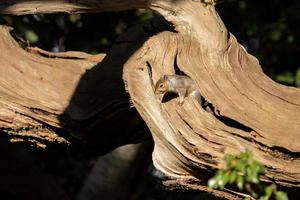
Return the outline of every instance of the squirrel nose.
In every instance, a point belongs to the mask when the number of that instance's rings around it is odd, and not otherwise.
[[[162,100],[164,95],[162,94],[161,94],[157,96],[159,97],[158,98],[161,103]]]

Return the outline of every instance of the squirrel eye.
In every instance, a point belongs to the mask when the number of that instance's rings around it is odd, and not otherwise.
[[[163,87],[163,84],[160,84],[159,86],[160,88]]]

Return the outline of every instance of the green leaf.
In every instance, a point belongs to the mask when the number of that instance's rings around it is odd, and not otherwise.
[[[237,178],[237,172],[236,171],[232,171],[229,176],[229,183],[231,184],[235,182]]]
[[[251,166],[247,167],[246,170],[246,179],[248,182],[255,183],[255,184],[259,183],[259,181],[257,171],[255,167],[254,168],[252,164]]]
[[[276,77],[276,79],[277,81],[283,83],[292,85],[295,81],[295,79],[294,75],[290,72],[285,72],[281,74],[278,74]]]
[[[211,189],[214,189],[218,188],[218,183],[222,176],[222,171],[218,171],[217,173],[213,178],[209,179],[208,183],[208,187]]]
[[[137,16],[139,16],[139,20],[142,22],[145,22],[150,20],[154,15],[152,11],[143,9],[138,9],[136,12]]]
[[[236,156],[232,155],[226,155],[225,158],[226,164],[226,168],[230,168],[228,169],[233,168],[234,168],[236,164],[236,158],[237,160]]]
[[[248,151],[243,152],[236,156],[232,155],[228,155],[225,157],[226,165],[226,169],[218,170],[215,176],[208,181],[208,185],[210,189],[215,189],[217,188],[224,189],[227,183],[234,184],[243,192],[244,188],[248,189],[252,197],[259,200],[268,200],[272,197],[273,198],[274,196],[276,200],[288,200],[286,193],[280,191],[274,194],[273,185],[267,186],[260,183],[259,176],[265,172],[265,167],[257,161],[253,159],[252,153]],[[244,199],[249,199],[248,197]]]
[[[224,184],[224,187],[229,181],[230,171],[228,171],[224,174],[223,178]]]
[[[295,83],[297,87],[300,87],[300,67],[299,67],[296,73],[295,78]]]
[[[265,172],[265,167],[261,164],[257,162],[258,170],[259,175],[260,174],[264,174]]]
[[[236,182],[237,187],[241,190],[243,190],[244,186],[244,178],[242,176],[238,176]]]
[[[31,30],[27,30],[25,33],[25,35],[26,39],[32,43],[37,43],[39,41],[39,37],[35,32]]]
[[[254,162],[249,166],[253,172],[258,173],[259,173],[262,168],[261,166],[263,166],[261,164],[256,161],[252,161]]]
[[[275,199],[278,200],[288,200],[288,196],[287,193],[286,193],[282,191],[277,191],[275,194]]]
[[[217,180],[213,178],[212,178],[211,179],[210,178],[208,182],[208,186],[210,189],[214,189],[217,188]]]
[[[271,197],[273,190],[271,184],[270,186],[268,186],[264,188],[265,196],[269,198],[268,199]]]
[[[270,199],[266,196],[263,196],[258,199],[260,200],[268,200]]]
[[[243,173],[244,174],[245,173],[246,165],[244,161],[240,160],[238,160],[236,164],[235,169]]]
[[[282,36],[283,34],[281,30],[272,30],[269,35],[270,39],[274,41],[278,41]]]
[[[256,199],[259,197],[258,192],[257,194],[254,190],[253,192],[252,190],[251,195],[252,196]]]
[[[225,186],[225,181],[224,183],[223,176],[221,180],[220,178],[217,183],[218,187],[223,190]]]
[[[245,1],[238,1],[238,6],[239,4],[240,9],[245,10],[246,10],[247,6],[247,2]]]
[[[246,150],[248,151],[243,152],[240,154],[240,158],[245,161],[248,161],[252,159],[252,153],[251,155],[250,151]]]
[[[231,161],[236,159],[236,156],[229,154],[230,155],[226,155],[225,158],[224,158],[226,162],[231,162]]]
[[[287,35],[287,41],[288,43],[292,43],[296,40],[295,39],[293,35],[289,35],[288,37]]]
[[[224,189],[225,184],[224,179],[225,171],[221,170],[219,171],[218,172],[216,177],[217,183],[217,187],[221,189]]]
[[[71,14],[70,16],[69,14],[69,19],[71,23],[75,23],[79,21],[80,21],[82,16],[79,14]]]

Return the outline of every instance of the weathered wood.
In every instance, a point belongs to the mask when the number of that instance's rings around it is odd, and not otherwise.
[[[4,14],[21,15],[31,14],[52,13],[60,12],[75,13],[98,12],[127,10],[132,9],[145,8],[149,6],[148,0],[125,0],[121,1],[99,0],[72,0],[68,1],[62,0],[42,0],[38,1],[26,0],[2,0],[0,6],[0,13]]]
[[[300,90],[275,83],[263,73],[258,61],[244,50],[233,36],[229,33],[212,5],[204,6],[199,2],[190,0],[179,1],[121,1],[111,1],[105,5],[106,1],[98,1],[94,4],[80,3],[85,8],[71,7],[79,3],[66,3],[60,4],[61,11],[70,12],[83,12],[130,9],[139,7],[155,9],[172,23],[177,32],[167,31],[162,24],[154,23],[146,28],[138,27],[122,35],[118,42],[101,62],[95,66],[95,60],[82,56],[86,59],[75,60],[64,58],[53,59],[31,54],[23,50],[9,51],[6,46],[17,47],[13,41],[2,46],[7,53],[0,58],[3,63],[11,63],[5,68],[1,64],[0,88],[5,97],[0,102],[4,107],[6,115],[0,115],[1,126],[15,127],[15,120],[9,120],[16,110],[22,114],[17,123],[23,122],[24,115],[40,121],[45,121],[52,126],[59,127],[60,123],[57,116],[64,112],[68,119],[65,124],[80,137],[89,140],[102,139],[107,134],[95,134],[96,129],[105,125],[112,126],[117,121],[124,126],[124,119],[131,110],[127,108],[129,100],[120,77],[123,77],[132,102],[151,130],[155,144],[153,160],[156,167],[173,179],[175,183],[195,189],[198,183],[187,185],[195,180],[203,181],[207,179],[207,173],[222,166],[224,153],[236,153],[248,149],[252,151],[255,157],[267,167],[266,179],[288,186],[300,187],[300,143],[297,142],[300,135]],[[219,111],[220,117],[207,112],[193,98],[187,98],[183,106],[178,105],[176,98],[160,104],[154,93],[153,86],[160,76],[166,74],[174,74],[178,69],[196,81],[200,94]],[[49,7],[49,3],[62,3],[62,1],[26,2],[1,6],[0,13],[21,14],[34,13],[34,8],[40,12],[58,12],[57,8]],[[117,143],[126,143],[126,138],[130,136],[132,127],[141,123],[134,113],[124,135]],[[16,55],[23,55],[22,63],[12,58]],[[114,107],[118,105],[125,110],[116,113]],[[52,67],[41,67],[48,62],[54,63]],[[7,38],[8,30],[1,34],[3,38]],[[109,113],[118,117],[105,118]],[[106,142],[116,143],[107,136]],[[67,75],[57,76],[58,72],[62,72]],[[82,76],[82,70],[90,69]],[[26,121],[27,127],[34,122]],[[63,83],[54,86],[53,83]],[[50,58],[54,55],[47,53]],[[31,8],[26,7],[29,3]]]
[[[230,85],[226,85],[224,81],[219,86],[225,87],[227,92],[223,92],[213,83],[210,86],[209,82],[216,81],[215,76],[209,75],[219,70],[223,70],[219,73],[225,73],[222,68],[216,67],[216,71],[211,68],[198,69],[189,74],[189,70],[196,66],[204,66],[195,61],[195,55],[201,55],[196,41],[173,33],[163,33],[149,40],[144,46],[145,51],[138,52],[131,59],[125,67],[125,75],[131,97],[137,108],[149,126],[153,135],[155,142],[155,149],[153,155],[154,162],[158,168],[164,172],[173,176],[182,178],[187,177],[194,173],[199,176],[195,171],[195,167],[203,170],[209,170],[216,167],[221,163],[224,153],[235,153],[248,149],[252,151],[257,159],[266,165],[269,170],[268,177],[284,184],[288,184],[297,185],[300,177],[298,154],[288,153],[287,152],[295,138],[291,137],[287,137],[279,141],[274,140],[272,135],[276,134],[276,130],[272,132],[268,131],[261,132],[268,124],[268,118],[260,118],[260,128],[256,129],[250,125],[246,124],[247,128],[227,125],[223,123],[226,116],[242,123],[246,119],[252,117],[240,111],[241,118],[235,118],[225,113],[236,112],[236,106],[227,106],[227,94],[232,93],[230,97],[236,100],[230,103],[236,105],[243,105],[244,99],[235,96],[230,90]],[[196,80],[200,82],[199,87],[200,92],[204,88],[209,92],[207,97],[203,92],[204,97],[208,99],[220,96],[220,104],[227,108],[217,107],[222,115],[221,119],[205,111],[194,99],[188,98],[185,102],[183,106],[178,105],[176,100],[171,100],[160,105],[154,94],[151,83],[156,81],[161,75],[175,72],[173,62],[175,57],[177,57],[178,65],[181,69],[192,77],[199,76]],[[233,37],[230,40],[232,48],[240,48]],[[254,100],[258,107],[263,107],[264,101]],[[152,80],[147,69],[147,63],[150,63],[152,74]],[[285,116],[288,119],[295,120],[296,115]],[[237,107],[241,109],[248,109],[248,112],[258,112],[249,108]],[[293,135],[297,134],[297,124],[295,122]],[[243,91],[238,91],[237,96],[243,95]],[[286,126],[278,121],[277,126]],[[277,116],[270,116],[271,119],[277,119]],[[238,65],[232,65],[232,68],[240,66]],[[235,91],[234,85],[231,89]],[[181,53],[176,54],[176,50]],[[243,56],[248,56],[245,52]],[[298,109],[296,105],[293,109]],[[212,90],[213,85],[216,89]],[[208,70],[203,73],[202,70]],[[242,76],[244,72],[240,72]],[[215,105],[214,101],[210,101]]]
[[[122,144],[141,141],[147,132],[145,125],[134,108],[130,108],[129,98],[122,80],[122,59],[116,59],[115,56],[120,58],[120,54],[125,56],[124,52],[131,53],[126,49],[121,53],[116,47],[110,51],[113,56],[107,57],[103,54],[93,56],[82,52],[50,53],[37,48],[30,48],[23,51],[10,35],[8,27],[0,26],[0,48],[2,53],[0,57],[0,79],[1,95],[0,130],[10,134],[10,141],[21,142],[30,142],[41,147],[45,148],[49,142],[71,144],[65,130],[68,130],[72,135],[85,141],[85,147],[95,153],[104,152]],[[98,130],[105,130],[105,134],[99,134]],[[121,122],[124,117],[130,118],[125,122]],[[119,126],[114,126],[116,121],[120,121]],[[133,139],[136,134],[140,135],[138,139]]]
[[[33,137],[30,139],[43,147],[44,145],[41,140],[57,142],[68,143],[68,141],[62,137],[58,136],[52,128],[61,128],[59,117],[64,111],[68,104],[79,80],[82,74],[89,68],[96,64],[95,57],[82,53],[70,53],[69,55],[78,60],[61,57],[59,53],[57,54],[52,53],[51,56],[44,52],[43,56],[38,53],[39,51],[32,49],[31,53],[19,47],[19,46],[10,35],[8,27],[0,26],[0,49],[1,53],[0,66],[0,85],[1,89],[0,124],[1,130],[16,136],[11,138],[11,140],[20,140],[27,137]],[[102,56],[98,56],[99,61]]]

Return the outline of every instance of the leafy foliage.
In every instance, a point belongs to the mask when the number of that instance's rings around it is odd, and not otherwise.
[[[254,159],[250,151],[246,151],[236,155],[227,155],[225,158],[225,165],[224,169],[218,170],[214,177],[211,178],[208,183],[209,188],[214,189],[224,189],[227,184],[233,184],[242,191],[246,190],[253,197],[260,200],[269,200],[272,196],[277,200],[288,200],[288,197],[286,193],[281,191],[277,191],[276,187],[277,186],[273,184],[269,185],[265,185],[261,183],[259,177],[265,173],[265,167]]]
[[[300,50],[299,46],[300,38],[300,30],[296,24],[299,24],[300,18],[300,1],[292,0],[250,0],[226,0],[226,1],[216,6],[222,19],[228,28],[228,30],[234,34],[242,45],[246,48],[248,52],[252,54],[259,59],[265,73],[276,81],[287,85],[300,87],[299,82],[299,78],[297,78],[297,71],[300,70],[300,65],[298,57]]]

